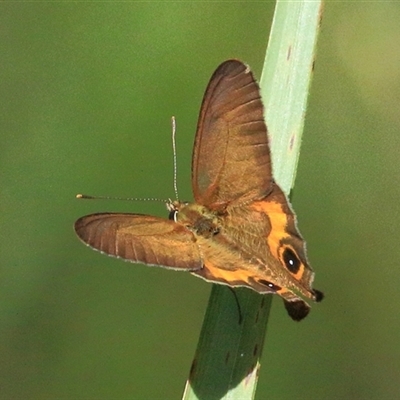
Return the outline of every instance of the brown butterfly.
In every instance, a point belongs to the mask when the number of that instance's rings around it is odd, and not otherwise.
[[[201,107],[193,151],[192,168],[192,186],[195,203],[172,201],[166,205],[171,214],[169,220],[141,214],[103,213],[84,216],[76,221],[75,230],[80,239],[86,244],[99,251],[128,261],[187,271],[208,281],[235,287],[248,287],[262,294],[274,293],[280,295],[290,316],[295,320],[301,320],[308,314],[310,307],[298,294],[318,302],[323,298],[322,292],[312,289],[314,273],[307,261],[305,244],[296,226],[296,218],[285,195],[273,179],[267,133],[259,87],[248,67],[238,60],[228,60],[218,67],[211,78],[205,93]]]

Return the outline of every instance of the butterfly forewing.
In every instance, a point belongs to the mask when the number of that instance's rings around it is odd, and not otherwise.
[[[85,216],[77,220],[75,224],[75,231],[82,241],[93,248],[109,255],[121,258],[133,262],[139,262],[151,265],[157,265],[180,270],[196,270],[202,268],[202,262],[198,247],[195,242],[193,234],[183,226],[172,221],[151,216],[136,214],[115,214],[102,213]]]
[[[266,124],[265,124],[259,88],[252,74],[246,65],[236,60],[228,60],[219,66],[213,75],[207,88],[204,96],[199,118],[193,154],[192,169],[192,183],[194,196],[197,203],[213,208],[222,207],[232,202],[243,202],[264,197],[269,192],[271,184],[271,167]]]

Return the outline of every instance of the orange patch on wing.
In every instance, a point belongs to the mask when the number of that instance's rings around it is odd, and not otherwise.
[[[301,263],[301,264],[298,271],[294,274],[293,272],[292,274],[294,278],[300,281],[305,271],[305,267],[303,263]]]
[[[208,281],[215,282],[225,283],[231,286],[249,286],[249,282],[250,272],[244,269],[229,270],[223,269],[217,267],[211,262],[206,260],[202,269],[198,271],[192,272],[192,274],[199,276]]]
[[[289,293],[290,297],[293,295],[293,292],[290,290],[286,288],[282,288],[276,292],[278,294],[282,297],[284,298],[289,296],[287,296]]]
[[[271,225],[271,230],[267,238],[266,238],[268,246],[271,252],[275,258],[279,259],[278,249],[281,239],[288,236],[286,232],[287,220],[287,216],[283,210],[282,204],[275,202],[270,202],[265,200],[263,201],[257,201],[252,204],[252,208],[267,215],[270,221]]]

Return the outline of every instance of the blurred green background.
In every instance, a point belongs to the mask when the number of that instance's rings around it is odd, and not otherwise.
[[[134,197],[173,197],[170,116],[177,117],[179,197],[191,200],[190,169],[192,145],[201,99],[210,75],[221,61],[234,56],[247,62],[260,75],[275,3],[200,2],[170,3],[3,3],[0,7],[1,166],[0,399],[180,399],[197,341],[211,285],[186,274],[126,263],[100,255],[83,246],[72,233],[73,220],[88,213],[103,211],[130,211],[166,216],[162,203],[74,200],[75,193]],[[326,2],[293,201],[316,274],[316,287],[325,291],[326,301],[314,307],[308,319],[296,324],[286,315],[280,300],[275,298],[264,350],[257,399],[391,399],[400,397],[399,239],[400,99],[400,3],[338,3]]]

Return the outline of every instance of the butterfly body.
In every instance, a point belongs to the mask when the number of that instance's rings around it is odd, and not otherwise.
[[[314,274],[307,260],[304,242],[297,228],[296,218],[285,195],[273,179],[266,126],[264,120],[263,109],[258,86],[247,66],[236,60],[228,60],[217,69],[211,79],[203,99],[194,146],[192,168],[192,183],[195,203],[186,203],[175,201],[167,204],[171,216],[169,220],[137,214],[95,214],[80,218],[75,225],[75,230],[82,241],[97,250],[129,261],[161,266],[178,270],[185,270],[208,281],[235,287],[247,287],[262,294],[275,293],[282,297],[289,315],[296,320],[301,320],[308,314],[310,306],[298,295],[317,301],[322,300],[322,293],[312,289]]]

